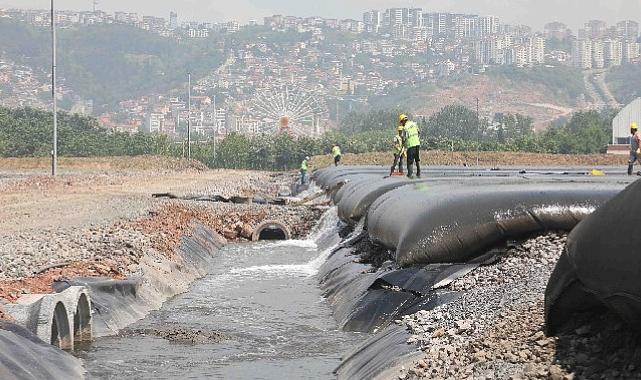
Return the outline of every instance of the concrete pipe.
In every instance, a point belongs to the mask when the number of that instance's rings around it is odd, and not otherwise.
[[[74,316],[74,343],[83,342],[88,342],[92,340],[92,321],[90,301],[85,293],[81,293],[79,298]]]
[[[49,294],[32,294],[21,297],[17,303],[4,305],[5,311],[18,323],[37,336],[43,341],[67,350],[73,350],[77,341],[88,341],[92,339],[92,328],[91,301],[87,288],[80,286],[73,286],[59,293]]]
[[[58,301],[55,306],[53,314],[51,317],[51,335],[50,340],[51,344],[65,350],[73,350],[74,344],[68,317],[67,309],[62,301]]]
[[[265,221],[256,227],[252,235],[252,241],[273,240],[289,240],[291,237],[291,233],[288,227],[282,223],[275,221]]]

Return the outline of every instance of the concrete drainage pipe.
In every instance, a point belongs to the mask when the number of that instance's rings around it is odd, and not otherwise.
[[[273,240],[289,240],[291,237],[291,233],[288,227],[281,223],[276,221],[265,221],[256,227],[252,235],[252,241]]]

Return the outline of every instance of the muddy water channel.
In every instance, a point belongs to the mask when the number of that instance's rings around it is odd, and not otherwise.
[[[339,330],[331,314],[330,308],[322,297],[315,274],[331,249],[339,240],[336,230],[337,217],[335,211],[329,211],[310,240],[234,245],[215,253],[208,276],[194,284],[190,292],[168,301],[163,308],[122,332],[119,336],[99,339],[82,356],[90,379],[197,379],[214,378],[237,379],[330,379],[343,354],[367,336],[362,334],[346,333]]]

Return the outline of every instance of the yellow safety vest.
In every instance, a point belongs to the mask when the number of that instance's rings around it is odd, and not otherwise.
[[[421,144],[419,133],[419,129],[416,123],[412,121],[408,121],[405,126],[406,140],[406,146],[408,149],[413,147],[420,146]]]

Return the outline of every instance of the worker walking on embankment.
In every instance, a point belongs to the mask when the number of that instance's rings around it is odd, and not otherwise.
[[[631,133],[630,152],[630,156],[628,168],[628,175],[632,175],[633,173],[634,164],[638,162],[641,164],[641,137],[639,133],[637,123],[633,122],[631,125]],[[637,174],[641,175],[641,171]]]
[[[306,156],[304,160],[301,162],[300,171],[301,185],[305,185],[307,178],[309,160],[310,160],[309,156]]]
[[[340,147],[337,145],[335,145],[332,149],[332,154],[334,158],[334,163],[336,167],[339,165],[342,157],[342,155]]]
[[[407,151],[407,169],[409,178],[413,178],[413,165],[415,162],[417,170],[416,172],[419,179],[421,177],[420,160],[420,147],[421,143],[420,138],[420,131],[418,125],[413,121],[409,121],[407,115],[401,114],[399,118],[401,126],[403,126],[405,131],[405,144]]]
[[[390,172],[390,176],[393,176],[396,171],[396,167],[398,166],[398,173],[403,176],[403,161],[406,157],[406,153],[405,140],[404,134],[405,130],[403,126],[399,125],[397,128],[397,133],[393,139],[394,157],[394,161]]]

